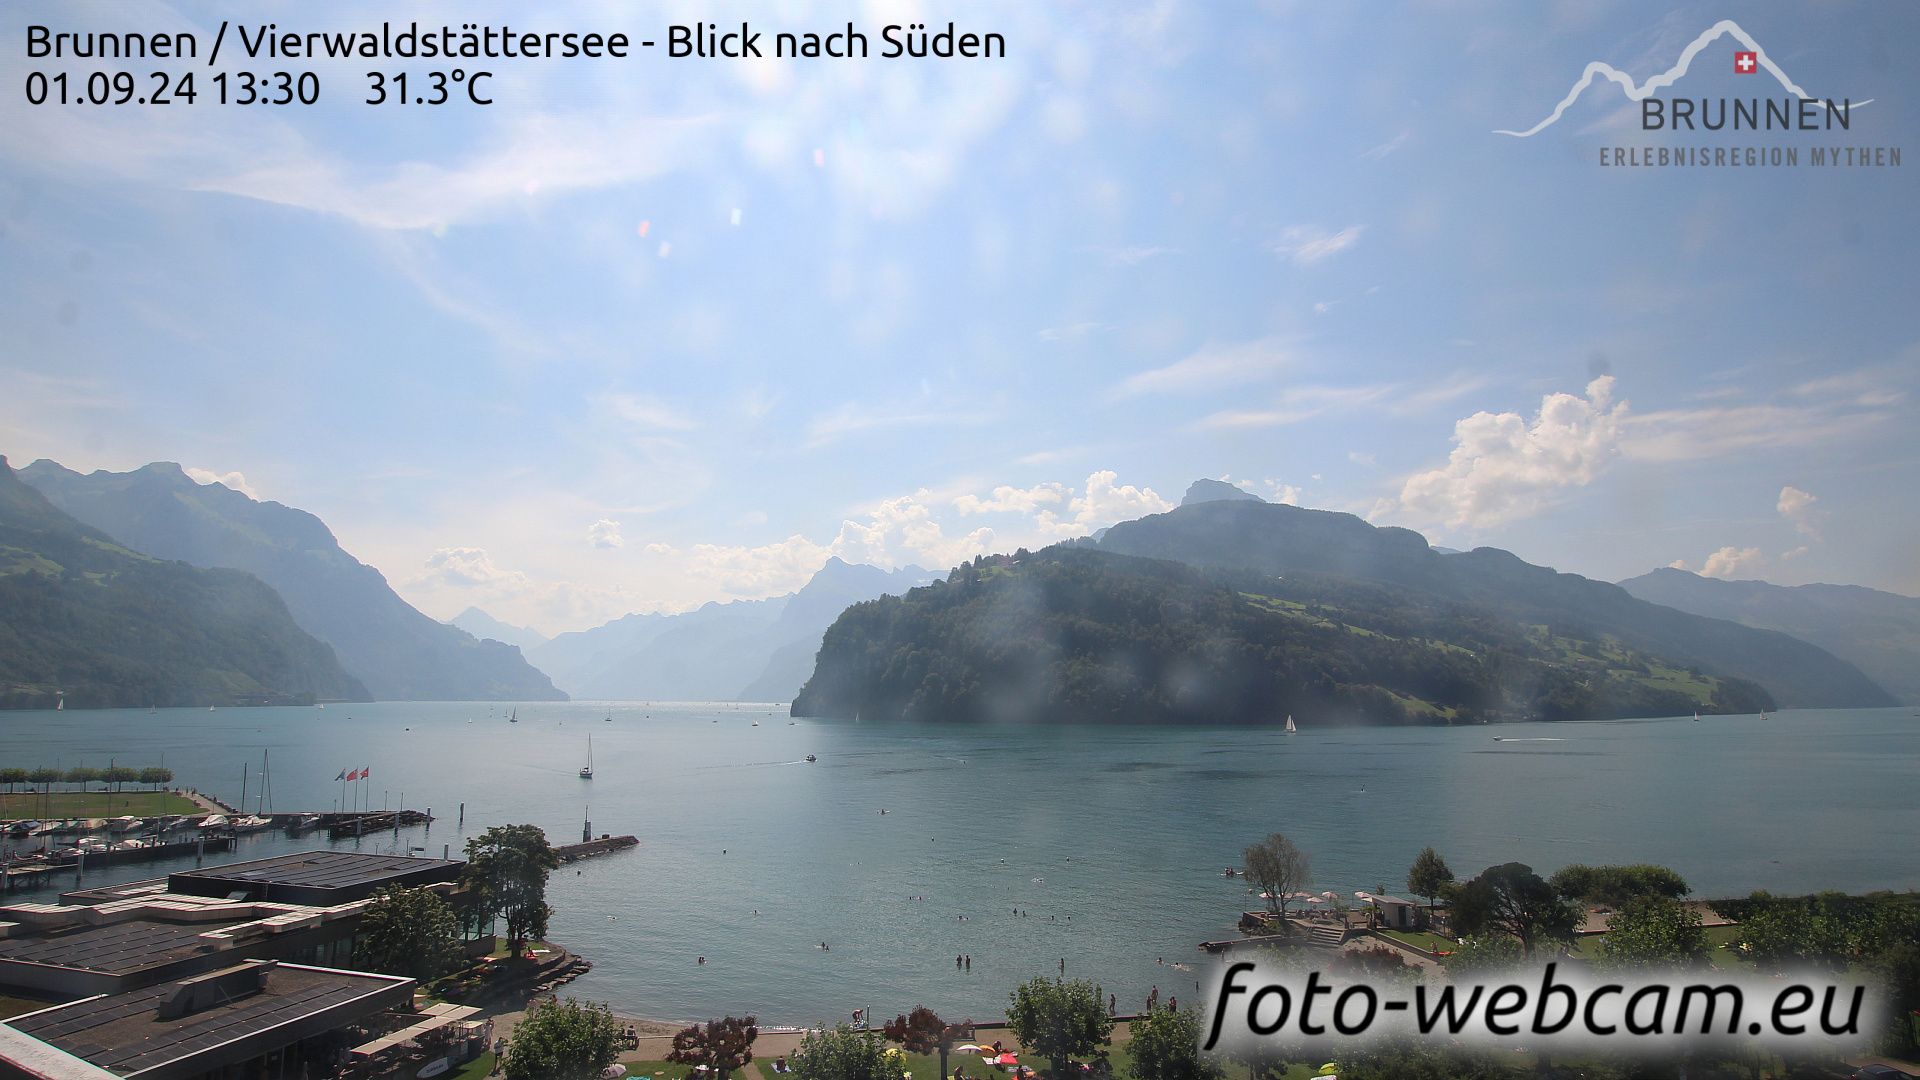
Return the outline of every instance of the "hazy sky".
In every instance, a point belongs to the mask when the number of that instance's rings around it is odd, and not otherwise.
[[[770,32],[927,20],[1006,35],[1010,56],[996,61],[498,61],[491,108],[360,105],[368,62],[318,63],[325,103],[309,109],[213,105],[203,57],[221,18],[343,30],[415,15],[402,4],[8,4],[0,34],[0,453],[91,470],[165,459],[316,513],[409,599],[441,618],[472,604],[551,633],[642,610],[790,591],[827,557],[942,567],[978,552],[1041,544],[1171,505],[1196,476],[1227,476],[1263,495],[1419,528],[1443,546],[1503,545],[1532,560],[1610,580],[1669,564],[1788,583],[1834,580],[1920,594],[1920,313],[1920,66],[1920,6],[1893,2],[1708,6],[1460,1],[1385,7],[1296,3],[725,5]],[[1810,94],[1873,100],[1843,133],[1644,134],[1622,89],[1602,81],[1531,139],[1495,135],[1544,119],[1595,59],[1645,81],[1729,13]],[[201,35],[201,102],[165,108],[27,105],[26,23],[69,29],[193,29]],[[462,18],[656,37],[713,4],[462,4]],[[1800,168],[1601,168],[1608,145],[1799,147]],[[1718,40],[1668,95],[1780,97],[1773,76],[1733,74],[1735,41]],[[1901,168],[1810,168],[1812,146],[1900,146]]]

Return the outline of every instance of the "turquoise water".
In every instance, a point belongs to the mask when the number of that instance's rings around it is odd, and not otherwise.
[[[432,855],[493,823],[535,821],[558,842],[576,840],[590,800],[595,832],[636,833],[642,847],[564,870],[553,879],[554,937],[597,963],[573,990],[632,1014],[685,1019],[752,1010],[766,1023],[828,1021],[868,1006],[890,1016],[921,1002],[951,1015],[998,1016],[1013,983],[1060,969],[1097,979],[1126,1005],[1193,991],[1198,941],[1228,937],[1251,896],[1220,873],[1252,839],[1283,830],[1312,856],[1317,889],[1400,891],[1414,854],[1431,843],[1462,876],[1513,858],[1547,871],[1571,862],[1652,861],[1674,866],[1703,894],[1920,887],[1920,717],[1906,709],[1490,728],[1314,730],[1309,717],[1296,737],[1269,730],[946,728],[790,719],[773,705],[526,704],[510,726],[503,706],[394,703],[308,709],[0,714],[0,763],[168,764],[181,783],[237,800],[243,765],[271,750],[274,809],[331,809],[341,769],[372,765],[371,804],[433,808],[435,826],[361,840],[364,849],[423,847]],[[238,858],[325,844],[270,835],[244,839]],[[591,731],[597,779],[577,779]],[[953,970],[957,953],[972,954],[971,973]],[[116,875],[152,876],[151,863]]]

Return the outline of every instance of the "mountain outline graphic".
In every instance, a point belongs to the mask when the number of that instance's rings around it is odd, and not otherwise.
[[[1493,133],[1518,138],[1531,137],[1559,120],[1566,110],[1575,103],[1598,76],[1619,85],[1630,100],[1641,101],[1672,85],[1687,73],[1696,56],[1722,37],[1730,35],[1756,55],[1760,68],[1773,76],[1784,89],[1803,100],[1811,100],[1815,98],[1793,81],[1768,55],[1764,48],[1732,19],[1719,21],[1695,38],[1682,52],[1673,67],[1638,84],[1631,76],[1602,61],[1591,61],[1567,94],[1546,118],[1524,131],[1495,129]],[[1847,105],[1848,110],[1871,103],[1871,99]]]

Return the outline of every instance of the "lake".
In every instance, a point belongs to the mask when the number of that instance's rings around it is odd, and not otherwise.
[[[245,764],[256,795],[262,751],[271,752],[274,810],[331,810],[341,798],[340,771],[371,765],[370,805],[433,809],[435,825],[360,840],[365,850],[421,847],[432,856],[493,824],[534,821],[557,843],[578,840],[589,807],[595,831],[638,835],[640,848],[565,868],[554,876],[552,936],[597,965],[569,991],[632,1015],[690,1019],[754,1010],[765,1024],[829,1022],[867,1006],[888,1017],[922,1002],[947,1015],[1000,1016],[1012,985],[1038,973],[1093,977],[1133,1008],[1157,985],[1163,997],[1193,993],[1199,941],[1233,936],[1238,912],[1256,905],[1243,883],[1220,875],[1248,843],[1278,829],[1312,856],[1316,889],[1404,891],[1405,871],[1422,846],[1435,845],[1461,877],[1512,859],[1548,872],[1570,862],[1649,861],[1673,866],[1703,895],[1920,887],[1920,718],[1907,709],[1785,712],[1769,716],[1452,728],[1303,729],[966,728],[797,720],[776,705],[577,703],[509,706],[465,703],[391,703],[286,709],[0,713],[0,764],[168,765],[179,783],[238,801]],[[236,860],[326,844],[272,834],[243,838]],[[169,866],[148,864],[111,870],[119,878],[154,876]],[[596,779],[579,780],[591,733]]]

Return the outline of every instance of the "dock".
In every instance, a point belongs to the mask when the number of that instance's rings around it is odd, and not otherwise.
[[[630,835],[606,836],[580,843],[556,846],[553,850],[562,864],[638,846],[639,842],[636,836]]]

